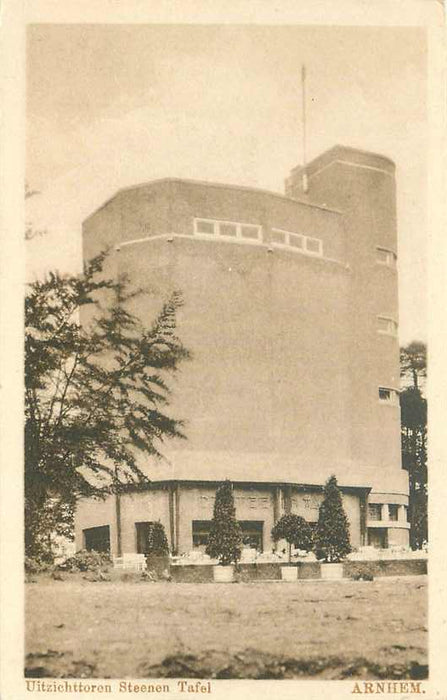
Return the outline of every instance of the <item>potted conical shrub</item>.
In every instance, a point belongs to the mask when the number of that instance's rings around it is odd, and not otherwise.
[[[312,531],[308,523],[300,516],[290,513],[282,516],[273,527],[271,532],[272,538],[275,542],[284,539],[288,545],[288,565],[281,566],[281,575],[283,580],[290,581],[296,580],[298,570],[297,566],[292,564],[291,559],[291,549],[292,545],[297,548],[309,552],[312,548]]]
[[[146,560],[148,570],[153,571],[159,576],[163,575],[166,570],[169,574],[170,563],[169,556],[169,549],[168,542],[163,524],[159,521],[152,524],[149,530],[146,545]]]
[[[324,488],[324,498],[319,510],[319,517],[314,537],[314,551],[317,559],[321,561],[321,578],[343,578],[343,560],[351,551],[348,520],[343,507],[342,496],[334,475],[328,479]]]
[[[241,556],[242,535],[240,526],[236,519],[232,484],[228,480],[219,486],[216,492],[212,522],[206,552],[211,558],[219,560],[219,564],[213,568],[214,580],[220,582],[232,582],[234,573],[234,566],[239,560]]]

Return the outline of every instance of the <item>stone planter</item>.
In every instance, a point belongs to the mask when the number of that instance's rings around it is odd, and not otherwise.
[[[342,579],[343,577],[343,563],[321,563],[321,579],[331,580]]]
[[[283,581],[289,581],[287,582],[296,581],[298,577],[298,567],[296,566],[281,566],[281,576]]]
[[[215,582],[226,583],[233,582],[233,575],[234,569],[233,565],[221,566],[223,565],[217,565],[213,567],[213,577]]]

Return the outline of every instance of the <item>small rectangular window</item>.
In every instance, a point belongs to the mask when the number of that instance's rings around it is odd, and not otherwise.
[[[388,330],[388,319],[384,318],[378,317],[378,330],[382,332],[387,332]]]
[[[392,521],[397,521],[398,519],[398,512],[399,506],[394,504],[390,504],[388,507],[389,513],[389,520]]]
[[[379,333],[383,333],[395,336],[397,335],[398,328],[398,324],[394,319],[387,317],[377,316],[377,329]]]
[[[380,402],[395,405],[398,403],[398,393],[395,389],[383,387],[379,387],[378,393]]]
[[[382,508],[381,504],[369,504],[368,507],[368,520],[373,521],[378,521],[382,520]]]
[[[229,223],[225,223],[221,222],[220,224],[219,222],[219,234],[223,236],[236,237],[237,235],[237,227],[235,224]]]
[[[275,244],[284,245],[286,245],[287,241],[286,240],[286,233],[282,231],[274,229],[272,229],[271,234],[271,242]]]
[[[385,265],[389,267],[395,267],[397,259],[396,254],[392,251],[386,248],[376,247],[376,261],[380,264]]]
[[[289,236],[289,245],[294,248],[303,249],[304,243],[304,237],[300,235],[290,233]]]
[[[314,254],[321,254],[322,250],[322,244],[321,240],[309,237],[306,237],[306,250]]]
[[[259,228],[258,226],[248,225],[241,225],[241,235],[243,238],[254,239],[258,239],[259,237]]]
[[[215,225],[213,221],[209,221],[200,219],[196,219],[196,232],[199,233],[210,234],[214,234],[215,232]]]

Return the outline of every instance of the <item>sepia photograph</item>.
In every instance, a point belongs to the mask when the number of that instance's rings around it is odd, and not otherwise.
[[[429,165],[428,38],[425,26],[151,23],[30,23],[26,28],[25,276],[24,293],[24,613],[23,688],[29,696],[151,693],[179,697],[214,693],[219,681],[275,681],[275,697],[298,697],[284,681],[348,681],[346,693],[422,694],[429,675],[429,659],[427,406]]]

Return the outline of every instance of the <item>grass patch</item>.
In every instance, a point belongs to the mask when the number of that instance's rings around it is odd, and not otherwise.
[[[237,585],[156,583],[140,580],[90,582],[76,575],[66,575],[64,582],[43,578],[26,587],[26,645],[28,673],[56,677],[79,677],[76,668],[89,677],[118,678],[140,678],[173,673],[181,670],[179,665],[189,658],[194,677],[265,678],[270,677],[371,678],[425,677],[427,661],[427,600],[426,577],[322,584],[305,580],[292,585],[275,582],[241,583]],[[187,676],[186,669],[179,676]]]

